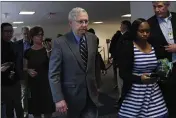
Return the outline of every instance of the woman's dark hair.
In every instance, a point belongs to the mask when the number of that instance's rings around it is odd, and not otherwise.
[[[141,23],[146,22],[148,21],[142,18],[139,18],[137,19],[132,23],[131,30],[131,35],[134,41],[135,40],[137,39],[137,32],[139,27]]]
[[[31,38],[32,38],[37,35],[38,35],[41,31],[43,36],[44,33],[43,28],[38,26],[34,26],[36,27],[31,28],[29,33]]]

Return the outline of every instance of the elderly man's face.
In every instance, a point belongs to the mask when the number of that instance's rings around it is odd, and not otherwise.
[[[159,17],[163,18],[167,17],[168,10],[169,4],[164,4],[164,2],[155,2],[153,3],[153,7],[155,14]]]
[[[80,36],[81,36],[86,33],[89,21],[88,18],[88,14],[84,12],[81,12],[78,16],[77,14],[76,20],[74,20],[70,21],[70,25],[74,33],[75,33]]]

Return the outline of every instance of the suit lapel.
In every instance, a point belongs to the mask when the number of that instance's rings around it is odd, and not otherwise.
[[[175,42],[176,42],[176,18],[175,14],[172,13],[171,23],[172,23],[173,34]]]
[[[72,32],[70,32],[66,35],[67,39],[66,37],[66,42],[68,45],[70,49],[74,55],[78,62],[78,63],[83,70],[84,70],[84,66],[80,53],[79,48],[79,44],[76,43],[76,41],[75,37]]]

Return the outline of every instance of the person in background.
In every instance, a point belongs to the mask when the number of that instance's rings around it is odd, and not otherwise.
[[[123,44],[127,41],[132,39],[129,38],[130,34],[131,26],[131,22],[127,20],[125,20],[121,22],[120,31],[121,31],[121,35],[117,41],[114,47],[115,47],[114,51],[113,62],[115,67],[116,65],[116,68],[114,68],[114,73],[115,79],[114,77],[115,82],[114,80],[115,85],[118,85],[114,87],[115,89],[115,87],[118,88],[118,97],[114,106],[115,108],[119,108],[119,101],[121,98],[123,84],[123,80],[120,78],[119,73],[117,76],[118,62],[121,63],[119,60],[120,60],[121,51],[123,47]]]
[[[174,12],[170,12],[169,10],[170,2],[168,1],[154,1],[156,2],[152,2],[154,13],[155,11],[155,15],[148,19],[148,21],[151,27],[151,38],[149,41],[151,44],[159,48],[165,56],[170,62],[173,62],[172,74],[170,80],[164,83],[160,83],[161,88],[169,111],[169,117],[174,118],[176,117],[176,93],[172,90],[175,90],[176,88],[176,21],[176,13]]]
[[[48,56],[49,51],[42,45],[44,33],[43,28],[37,26],[30,29],[30,36],[33,41],[33,46],[32,44],[31,48],[27,49],[24,54],[24,69],[28,74],[28,110],[29,114],[33,114],[34,118],[41,118],[41,115],[44,114],[44,117],[47,118],[51,118],[52,114],[55,110],[54,101],[53,103],[51,91],[48,78],[49,60],[49,54]]]
[[[121,31],[118,30],[114,35],[111,40],[109,51],[109,52],[111,55],[110,61],[112,62],[113,68],[113,75],[114,73],[113,81],[114,79],[113,83],[113,87],[114,89],[118,88],[117,81],[117,68],[118,64],[117,66],[115,59],[116,51],[116,46],[118,41],[122,34]]]
[[[52,49],[52,39],[51,38],[47,38],[42,42],[44,43],[42,43],[45,48],[47,49],[48,55],[50,57]]]
[[[4,105],[5,104],[6,117],[9,118],[13,118],[14,116],[14,110],[15,110],[17,118],[22,118],[23,116],[23,111],[21,103],[21,89],[19,76],[17,72],[16,61],[16,56],[14,52],[14,46],[12,42],[10,41],[13,35],[13,28],[11,24],[9,23],[2,23],[1,26],[1,67],[4,67],[2,68],[1,69],[1,103],[2,101]]]
[[[101,73],[105,75],[106,73],[106,68],[104,62],[100,53],[98,51],[98,58],[100,59],[96,60],[96,63],[99,63],[100,67],[100,70],[98,74],[97,72],[98,75],[96,76],[100,76],[96,78],[97,85],[98,89],[99,92],[100,90],[100,88],[102,84],[101,75]],[[95,36],[95,30],[92,28],[91,28],[87,31],[94,34]],[[97,36],[97,46],[99,49],[99,39]]]
[[[24,52],[31,47],[31,41],[29,37],[29,28],[27,27],[23,27],[21,31],[21,33],[23,37],[24,38],[18,41],[14,42],[14,48],[15,46],[14,50],[16,55],[17,61],[16,59],[17,73],[19,76],[20,81],[21,85],[21,98],[22,106],[24,110],[24,118],[27,118],[28,116],[28,111],[27,96],[27,74],[24,70],[23,72],[23,62]]]

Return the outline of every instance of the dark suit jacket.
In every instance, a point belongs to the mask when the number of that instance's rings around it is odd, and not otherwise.
[[[161,50],[163,50],[160,52],[163,52],[166,58],[168,58],[171,62],[172,58],[172,53],[167,52],[163,46],[169,45],[168,44],[163,34],[158,22],[156,15],[155,15],[153,16],[152,17],[148,19],[148,23],[150,24],[151,30],[151,39],[149,40],[148,41],[153,45],[157,47]],[[176,43],[176,13],[172,12],[171,11],[172,16],[171,20],[172,24],[174,39]]]
[[[117,31],[113,36],[111,40],[109,51],[109,53],[110,53],[112,58],[114,58],[116,51],[116,49],[117,43],[122,34],[121,33],[120,31]]]
[[[88,50],[88,57],[87,68],[85,71],[84,66],[84,65],[80,55],[79,48],[79,44],[76,43],[76,40],[73,34],[73,32],[70,32],[60,37],[59,38],[54,40],[51,54],[50,58],[49,69],[49,80],[53,97],[55,103],[61,101],[61,100],[65,100],[68,106],[68,107],[69,112],[71,112],[75,114],[79,114],[83,109],[87,103],[86,101],[87,95],[89,95],[91,100],[96,104],[98,103],[98,98],[96,80],[96,67],[100,67],[96,65],[96,61],[98,49],[97,46],[97,37],[91,33],[86,33],[87,44]]]
[[[13,51],[13,43],[11,42],[7,42],[2,39],[1,42],[1,64],[3,64],[7,62],[13,62],[15,65],[15,61],[16,57]],[[16,69],[16,65],[14,69],[13,67],[15,66],[12,66],[5,71],[6,72],[1,72],[1,85],[4,86],[11,86],[15,84],[18,80],[16,76],[17,76],[15,72],[15,75],[13,79],[11,79],[9,78],[10,72],[11,71],[15,71]]]
[[[26,73],[24,73],[23,68],[23,64],[24,50],[24,46],[23,39],[20,40],[15,42],[14,43],[14,50],[16,57],[16,64],[17,70],[16,71],[18,76],[20,80],[23,80],[24,79],[24,75],[26,75]]]
[[[124,45],[126,41],[132,41],[132,39],[130,37],[130,32],[128,31],[126,32],[122,35],[119,37],[119,39],[116,44],[115,50],[114,59],[115,60],[117,65],[118,65],[119,60],[121,56],[119,55],[123,55],[121,53],[123,46]]]
[[[24,79],[23,78],[23,40],[19,40],[19,41],[14,42],[14,50],[16,57],[16,65],[17,69],[16,72],[20,80]]]
[[[123,80],[122,95],[121,94],[120,104],[120,106],[123,101],[127,93],[131,87],[133,83],[140,84],[142,84],[141,77],[133,75],[132,74],[134,58],[134,54],[133,41],[126,40],[125,42],[124,40],[123,47],[121,47],[121,55],[117,55],[120,56],[120,59],[118,59],[119,63],[118,61],[119,67],[119,75]],[[164,57],[161,55],[159,55],[163,53],[158,51],[161,51],[159,50],[158,49],[154,47],[155,48],[155,52],[157,59],[161,59]]]

